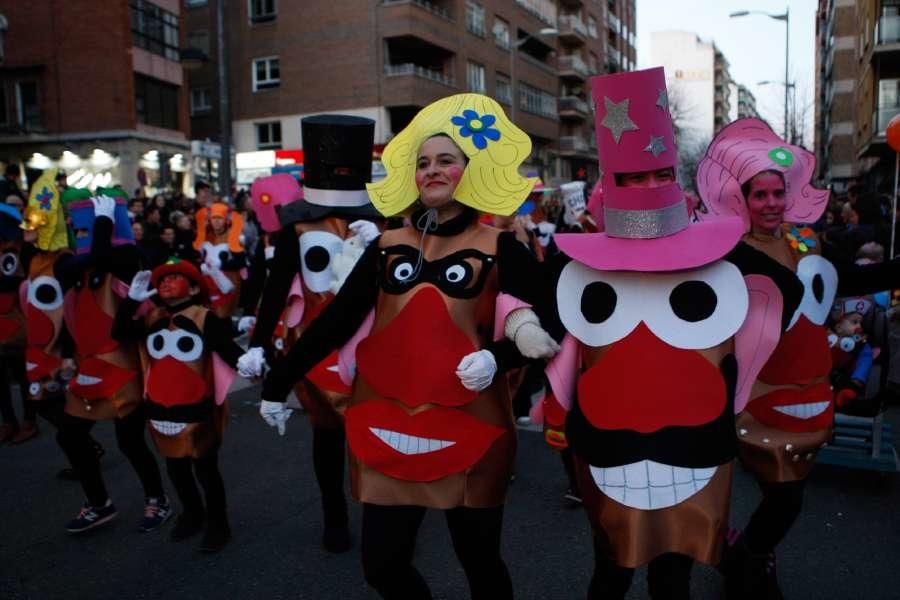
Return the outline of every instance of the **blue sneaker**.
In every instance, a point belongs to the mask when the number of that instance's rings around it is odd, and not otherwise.
[[[154,531],[163,525],[172,516],[172,510],[169,504],[167,497],[163,496],[159,498],[147,498],[145,505],[144,515],[139,526],[139,531],[144,533]]]
[[[80,533],[94,528],[114,519],[117,515],[117,510],[109,498],[102,507],[92,507],[89,502],[86,502],[76,517],[67,524],[66,529],[69,533]]]

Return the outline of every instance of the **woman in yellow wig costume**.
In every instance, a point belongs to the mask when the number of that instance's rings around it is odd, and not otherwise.
[[[523,356],[534,358],[552,354],[557,348],[527,305],[538,303],[538,263],[514,235],[479,223],[478,211],[509,215],[526,199],[536,180],[521,177],[516,170],[532,149],[528,136],[512,124],[494,100],[474,93],[446,97],[425,108],[388,144],[382,158],[388,172],[387,179],[367,187],[373,203],[386,217],[412,210],[411,225],[387,231],[369,245],[331,304],[305,331],[286,357],[275,363],[265,381],[260,412],[268,424],[282,428],[290,412],[283,403],[295,380],[335,349],[344,347],[344,371],[356,370],[352,396],[340,408],[345,419],[354,496],[363,503],[362,560],[366,580],[385,598],[419,599],[432,597],[424,580],[411,563],[417,532],[427,508],[444,510],[456,553],[465,571],[473,598],[511,599],[513,587],[499,551],[503,506],[515,456],[516,440],[505,371],[521,365]],[[345,343],[361,339],[352,352]]]

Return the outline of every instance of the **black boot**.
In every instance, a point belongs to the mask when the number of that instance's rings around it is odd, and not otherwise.
[[[725,590],[727,600],[784,600],[778,587],[773,554],[752,552],[747,546],[742,536],[725,550],[722,561],[718,567],[725,576]]]
[[[222,517],[214,518],[210,517],[205,534],[204,535],[199,550],[205,553],[215,553],[220,551],[231,541],[231,532],[227,517]]]
[[[186,511],[178,515],[173,528],[170,534],[170,540],[174,542],[179,542],[190,538],[202,531],[205,519],[205,514],[201,511],[188,512]]]

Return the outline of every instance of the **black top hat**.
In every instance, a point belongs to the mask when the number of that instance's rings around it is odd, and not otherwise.
[[[372,165],[372,155],[375,122],[371,119],[355,116],[324,114],[301,119],[302,142],[304,154],[303,201],[282,207],[279,216],[281,223],[314,220],[328,216],[336,216],[364,218],[382,217],[370,202],[365,185],[371,181]]]

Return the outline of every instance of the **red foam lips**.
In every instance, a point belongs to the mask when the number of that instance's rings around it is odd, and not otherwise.
[[[410,416],[399,406],[387,400],[372,400],[350,407],[346,412],[346,430],[349,445],[355,456],[368,466],[388,476],[407,481],[428,482],[464,471],[477,463],[492,445],[504,432],[502,428],[485,423],[458,409],[435,407]]]
[[[29,382],[34,382],[39,381],[43,378],[49,376],[61,366],[62,362],[61,358],[47,354],[39,348],[30,346],[26,348],[26,363],[36,365],[30,369],[26,369],[26,375]]]
[[[752,416],[765,425],[779,430],[797,433],[819,431],[825,429],[833,423],[833,393],[829,384],[824,382],[801,389],[792,388],[776,390],[749,402],[746,409]],[[785,407],[789,410],[793,407],[797,407],[807,404],[826,402],[830,404],[822,413],[806,419],[790,415],[774,409],[776,406]]]
[[[828,376],[832,367],[831,351],[827,340],[828,332],[823,326],[813,323],[801,314],[794,326],[782,336],[774,352],[758,376],[759,380],[772,385],[803,384],[820,377]]]
[[[137,377],[137,372],[129,369],[124,369],[95,357],[90,357],[80,361],[78,367],[78,376],[69,382],[69,390],[77,396],[90,400],[94,400],[111,397],[130,381]],[[101,380],[95,383],[86,383],[84,378],[94,378]]]

